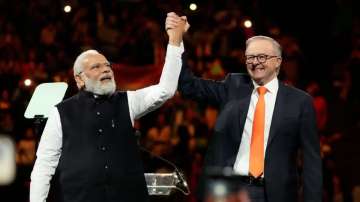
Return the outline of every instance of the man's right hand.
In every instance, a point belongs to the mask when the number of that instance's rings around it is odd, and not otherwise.
[[[188,30],[190,26],[187,20],[186,16],[179,17],[176,13],[172,12],[171,12],[167,14],[167,16],[165,24],[165,28],[169,37],[169,44],[177,46],[180,46],[180,44],[182,41],[183,34]]]

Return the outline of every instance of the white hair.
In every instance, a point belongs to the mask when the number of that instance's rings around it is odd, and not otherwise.
[[[110,95],[114,93],[116,89],[116,84],[114,78],[111,79],[111,82],[110,82],[103,84],[99,81],[97,80],[93,80],[89,78],[84,74],[84,77],[83,77],[85,84],[85,90],[93,93],[99,95]]]
[[[99,52],[95,50],[88,50],[83,52],[82,52],[76,59],[74,63],[73,68],[74,76],[79,75],[82,71],[83,73],[84,68],[83,65],[83,61],[85,57],[90,55],[99,54]]]
[[[84,86],[79,86],[79,84],[77,84],[79,89],[83,88],[86,90],[95,94],[102,95],[108,95],[114,93],[116,89],[116,85],[115,81],[113,77],[110,83],[103,84],[99,81],[90,79],[84,74],[82,78],[85,84]],[[84,71],[84,64],[83,64],[85,57],[93,55],[100,54],[98,51],[94,50],[89,50],[82,52],[75,60],[73,68],[74,76],[78,75]]]
[[[247,48],[251,42],[252,42],[256,40],[265,40],[271,42],[274,48],[275,52],[276,55],[280,57],[281,57],[282,53],[282,49],[280,44],[277,41],[270,37],[260,35],[254,36],[246,40],[246,50]]]

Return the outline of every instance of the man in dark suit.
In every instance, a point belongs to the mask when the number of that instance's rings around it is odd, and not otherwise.
[[[245,53],[247,70],[249,75],[239,74],[230,74],[222,81],[206,80],[194,77],[190,70],[186,68],[184,61],[180,76],[178,89],[183,96],[202,102],[218,104],[221,110],[216,125],[214,135],[209,146],[205,161],[205,168],[216,167],[224,168],[229,166],[240,179],[240,186],[246,189],[252,202],[256,201],[281,202],[293,202],[298,200],[299,181],[301,180],[303,185],[303,193],[302,200],[308,202],[320,202],[322,197],[322,173],[318,139],[315,121],[315,115],[311,97],[303,91],[285,85],[277,79],[282,59],[280,46],[274,39],[264,36],[254,36],[246,41],[246,49]],[[174,13],[169,13],[166,22],[167,29],[175,28],[179,17]],[[302,150],[302,180],[297,169],[297,159],[299,150]]]

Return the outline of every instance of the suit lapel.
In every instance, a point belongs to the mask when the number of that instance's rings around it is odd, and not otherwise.
[[[272,120],[270,128],[268,141],[267,146],[268,149],[269,147],[269,146],[274,138],[278,133],[277,134],[277,130],[283,117],[285,113],[284,108],[286,105],[286,89],[285,85],[280,82],[279,83],[279,87],[277,95],[274,109],[272,117]]]
[[[251,84],[250,89],[249,86],[247,86],[239,89],[241,93],[240,95],[241,99],[236,100],[236,104],[235,113],[236,117],[233,117],[231,121],[235,127],[231,129],[232,139],[233,137],[235,147],[234,150],[231,149],[227,151],[229,151],[231,155],[230,155],[229,159],[225,162],[227,166],[229,166],[233,167],[234,164],[236,160],[237,154],[238,151],[240,146],[244,127],[249,107],[251,96],[251,95],[253,88]]]

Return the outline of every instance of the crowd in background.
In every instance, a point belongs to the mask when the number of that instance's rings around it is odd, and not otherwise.
[[[24,202],[28,200],[30,173],[34,162],[37,143],[40,137],[35,132],[32,120],[26,120],[23,115],[35,87],[40,83],[60,81],[69,83],[67,97],[73,95],[77,90],[73,80],[72,66],[77,54],[90,48],[100,50],[113,64],[130,69],[131,75],[125,75],[115,69],[120,89],[145,86],[154,81],[132,80],[137,83],[121,83],[119,80],[131,77],[145,77],[161,68],[163,63],[167,39],[164,29],[164,22],[167,12],[174,11],[188,16],[191,27],[184,39],[187,64],[196,75],[204,78],[220,80],[229,72],[245,72],[244,52],[246,38],[255,34],[269,35],[279,41],[283,49],[283,62],[279,76],[282,81],[308,92],[314,99],[323,161],[324,181],[324,201],[342,202],[359,200],[360,196],[360,127],[359,82],[358,78],[360,66],[360,20],[355,16],[346,16],[352,1],[336,1],[334,16],[326,30],[328,35],[316,29],[304,31],[303,35],[295,28],[282,23],[276,23],[280,14],[273,15],[267,19],[265,14],[258,13],[268,5],[261,1],[209,1],[199,3],[197,11],[191,11],[187,6],[190,1],[115,1],[73,1],[19,0],[6,1],[0,0],[0,134],[5,134],[13,139],[16,145],[17,178],[11,185],[0,187],[0,201],[11,201]],[[218,107],[194,102],[183,98],[177,93],[174,98],[167,102],[158,110],[149,114],[136,122],[135,127],[141,132],[140,145],[153,153],[174,162],[186,175],[191,191],[195,192],[208,142],[211,137],[218,112]],[[171,172],[173,168],[152,155],[144,152],[144,163],[147,172]],[[160,200],[196,202],[193,194],[187,197],[175,192],[176,197]],[[73,7],[70,13],[64,12],[63,8],[66,3],[70,3]],[[244,25],[244,20],[252,20],[254,26],[247,29]],[[31,85],[24,85],[25,79],[31,79]]]

